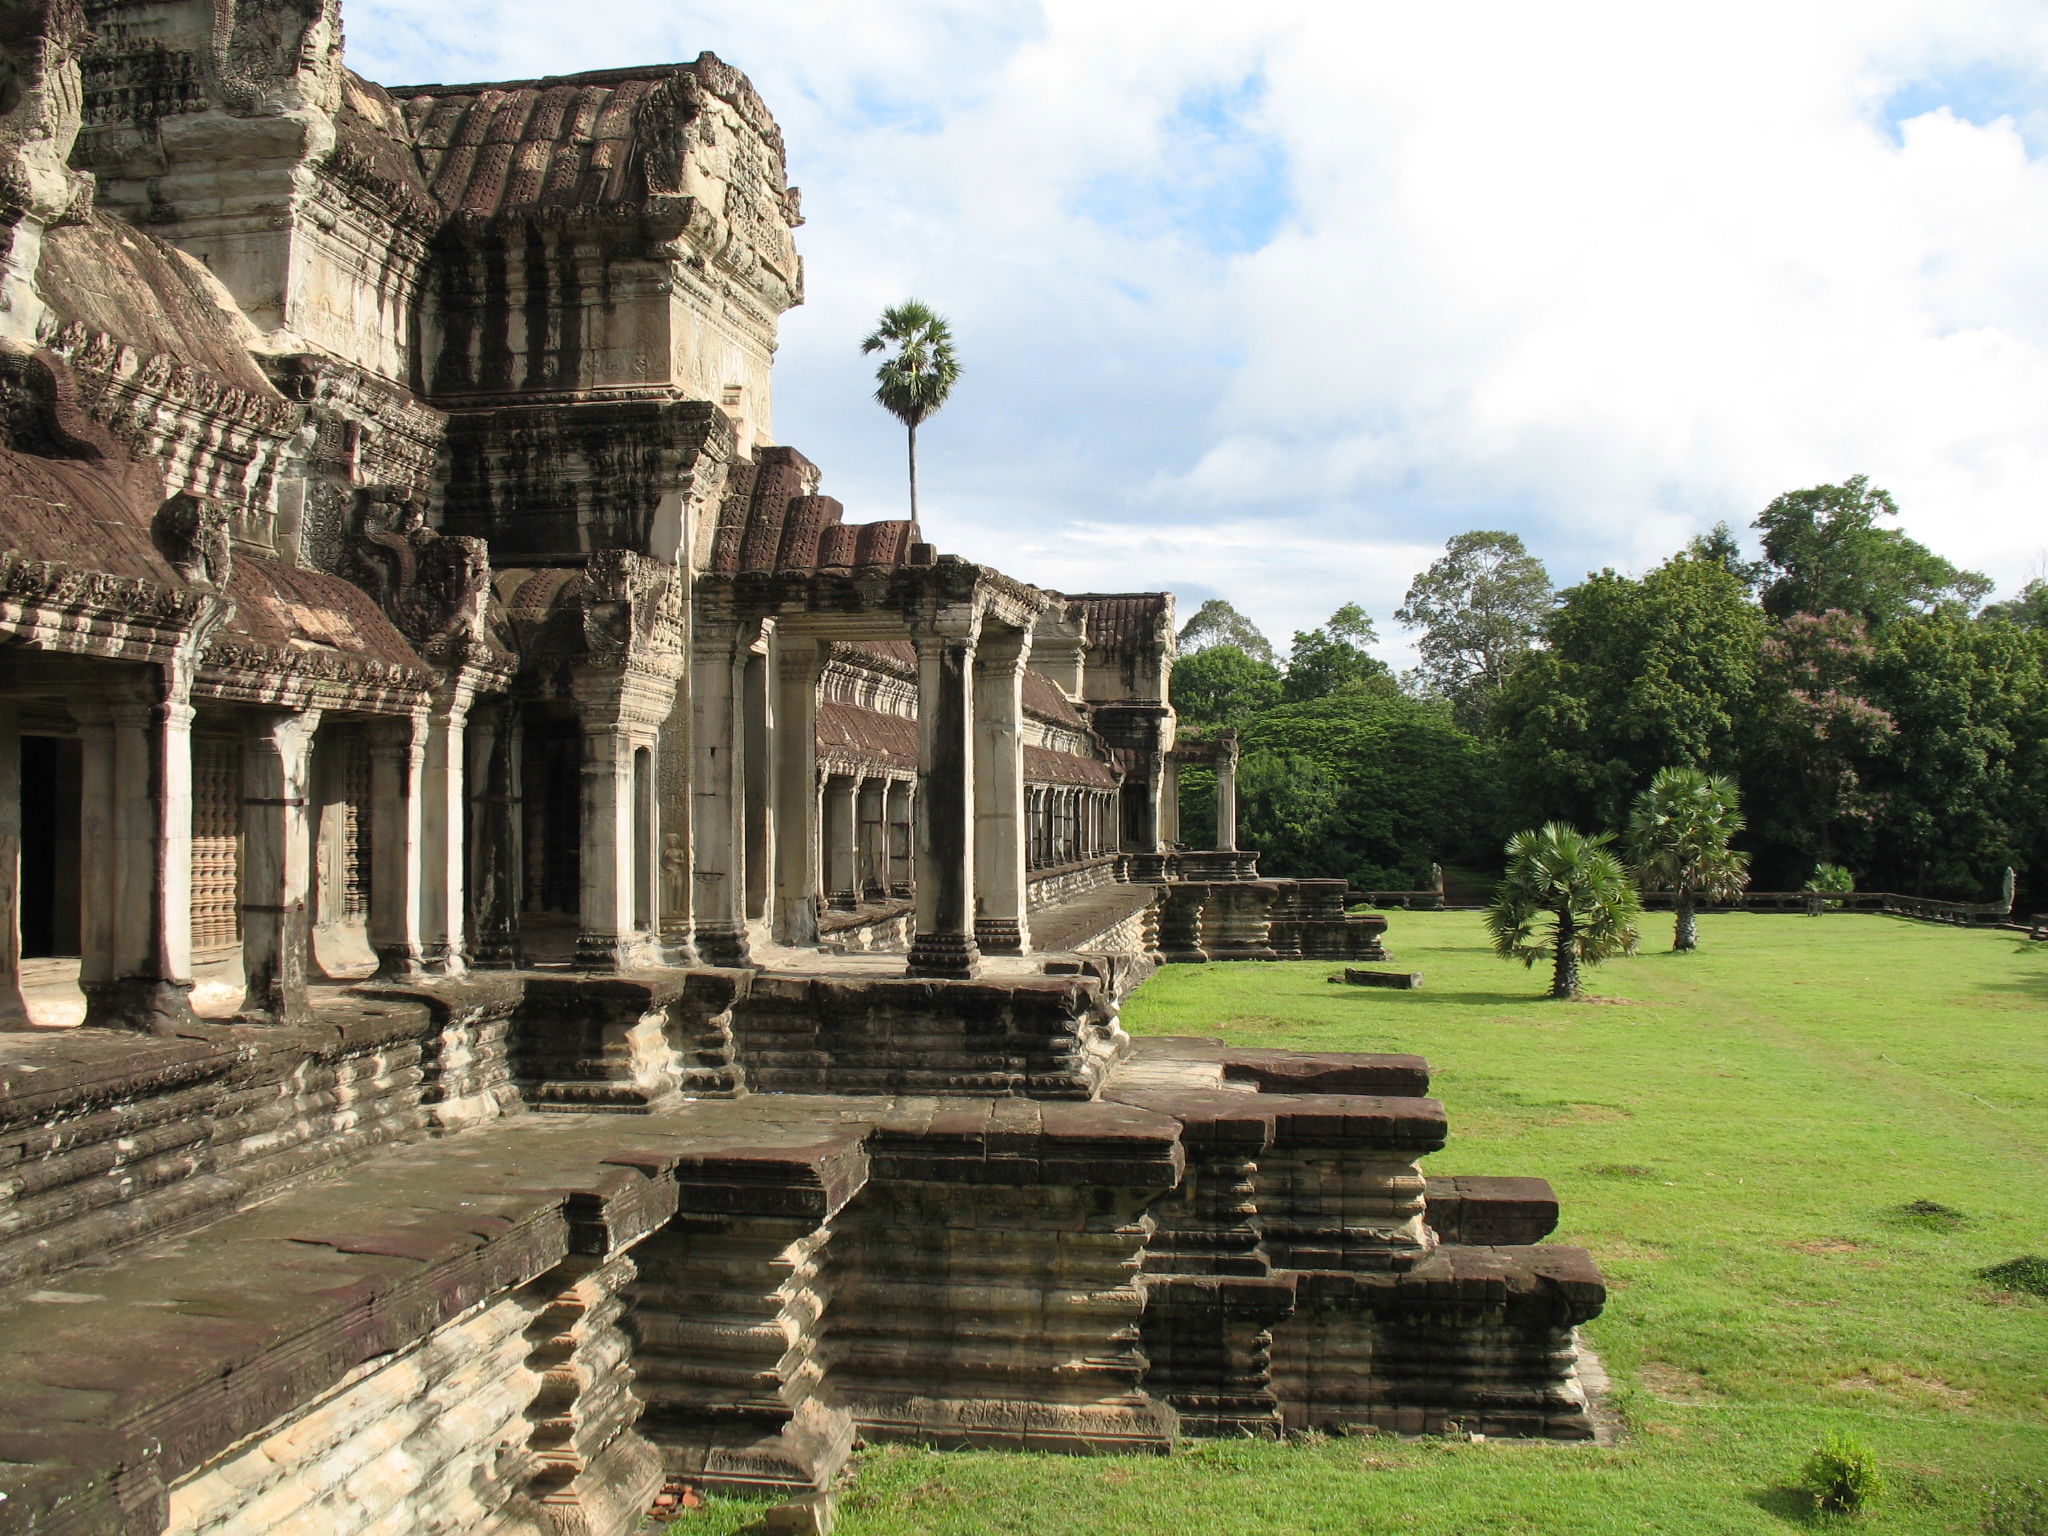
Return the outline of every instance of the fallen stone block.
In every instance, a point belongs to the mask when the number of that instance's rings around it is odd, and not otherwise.
[[[1345,984],[1401,990],[1415,990],[1422,986],[1423,978],[1422,973],[1409,973],[1369,970],[1347,967],[1340,980]],[[1340,978],[1332,977],[1333,982]]]

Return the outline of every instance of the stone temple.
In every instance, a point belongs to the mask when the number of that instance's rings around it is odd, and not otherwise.
[[[777,320],[803,291],[780,133],[746,78],[716,59],[532,81],[380,88],[344,67],[338,0],[11,0],[0,8],[0,1501],[0,1533],[624,1533],[664,1482],[800,1491],[828,1486],[859,1442],[1160,1451],[1183,1437],[1348,1428],[1585,1438],[1575,1332],[1604,1294],[1583,1251],[1541,1244],[1557,1208],[1541,1180],[1423,1176],[1447,1129],[1419,1057],[1296,1054],[1126,1035],[1118,1003],[1163,961],[1380,958],[1381,919],[1346,915],[1345,882],[1262,880],[1234,837],[1234,742],[1174,743],[1171,597],[1045,590],[934,547],[912,522],[849,520],[810,460],[772,435]],[[1177,845],[1175,774],[1192,757],[1217,766],[1221,849]]]

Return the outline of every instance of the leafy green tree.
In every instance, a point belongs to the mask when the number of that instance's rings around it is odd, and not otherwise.
[[[1780,622],[1763,643],[1758,707],[1752,726],[1752,788],[1762,787],[1770,810],[1764,827],[1773,839],[1807,859],[1833,859],[1840,841],[1876,818],[1880,807],[1865,783],[1866,772],[1898,731],[1889,711],[1865,695],[1862,677],[1876,653],[1863,620],[1839,609],[1817,614],[1797,613]]]
[[[1238,724],[1280,703],[1282,692],[1281,673],[1268,661],[1256,659],[1235,644],[1219,643],[1179,657],[1172,669],[1169,698],[1184,724],[1196,730]]]
[[[1720,565],[1753,592],[1766,575],[1764,562],[1748,560],[1743,553],[1738,536],[1726,521],[1721,521],[1705,534],[1696,535],[1688,544],[1685,553],[1691,557]]]
[[[1980,618],[1989,621],[2002,621],[2024,630],[2048,631],[2048,582],[2038,578],[2027,582],[2015,597],[2005,602],[1988,605],[1981,611]]]
[[[1547,816],[1616,825],[1624,819],[1631,791],[1661,767],[1674,764],[1726,772],[1735,770],[1753,707],[1765,623],[1737,578],[1715,562],[1682,554],[1637,579],[1604,570],[1565,592],[1545,626],[1549,648],[1529,653],[1513,670],[1494,710],[1503,777],[1525,807]]]
[[[1407,628],[1420,630],[1418,675],[1425,689],[1452,700],[1459,722],[1472,730],[1485,727],[1493,703],[1513,663],[1535,646],[1544,619],[1556,599],[1544,564],[1529,554],[1518,535],[1501,531],[1471,531],[1449,539],[1444,554],[1414,579],[1395,618]]]
[[[1383,692],[1395,691],[1391,668],[1364,649],[1378,639],[1372,620],[1357,604],[1347,604],[1339,608],[1321,628],[1295,633],[1283,683],[1283,697],[1290,703],[1305,702],[1346,691],[1377,686]]]
[[[1270,641],[1252,622],[1223,599],[1207,600],[1180,630],[1177,643],[1180,654],[1185,658],[1217,646],[1233,646],[1256,661],[1272,666],[1276,659]]]
[[[1696,905],[1701,901],[1732,900],[1747,884],[1748,856],[1730,847],[1730,839],[1745,826],[1733,780],[1688,767],[1668,767],[1659,771],[1631,808],[1628,851],[1644,889],[1672,891],[1675,905],[1674,951],[1689,952],[1697,948]]]
[[[1261,871],[1274,876],[1343,876],[1364,887],[1416,888],[1425,883],[1431,862],[1457,862],[1499,847],[1491,755],[1483,744],[1456,726],[1443,706],[1398,694],[1359,689],[1265,711],[1240,726],[1239,808],[1244,845],[1261,851]],[[1207,825],[1199,790],[1184,797],[1183,827]]]
[[[961,373],[948,322],[920,301],[911,300],[884,310],[876,329],[861,343],[862,354],[887,353],[877,370],[875,400],[907,426],[910,521],[918,519],[917,428],[946,402]]]
[[[1766,561],[1761,603],[1773,618],[1840,609],[1876,627],[1915,612],[1929,612],[1945,606],[1974,607],[1991,591],[1990,580],[1978,573],[1960,570],[1899,530],[1880,526],[1878,520],[1898,515],[1894,498],[1859,474],[1838,485],[1817,486],[1777,497],[1756,520]]]
[[[1856,765],[1868,813],[1851,831],[1847,853],[1868,886],[1965,899],[1984,899],[1997,890],[2007,865],[2038,876],[2048,869],[2048,633],[1977,623],[1950,612],[1909,618],[1879,631],[1862,672],[1862,688],[1894,725]]]
[[[1585,835],[1567,824],[1556,822],[1515,834],[1506,844],[1507,870],[1484,917],[1497,955],[1533,966],[1547,960],[1553,969],[1549,996],[1558,1000],[1582,997],[1581,968],[1633,950],[1637,940],[1641,901],[1620,859],[1611,851],[1612,834]]]

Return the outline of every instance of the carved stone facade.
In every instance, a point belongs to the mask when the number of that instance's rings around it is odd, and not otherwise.
[[[1220,849],[1176,846],[1170,595],[1053,593],[935,549],[909,521],[850,522],[811,461],[771,436],[777,320],[803,293],[781,134],[747,80],[717,59],[515,83],[382,88],[345,67],[338,0],[29,0],[0,14],[0,1148],[21,1174],[0,1197],[0,1532],[628,1532],[664,1479],[806,1490],[836,1477],[857,1437],[1086,1450],[1166,1447],[1180,1436],[1350,1425],[1583,1437],[1572,1331],[1602,1300],[1585,1255],[1537,1245],[1556,1213],[1540,1180],[1423,1179],[1445,1121],[1414,1058],[1300,1057],[1128,1039],[1117,1008],[1160,960],[1378,957],[1382,920],[1348,915],[1344,882],[1262,881],[1219,804]]]

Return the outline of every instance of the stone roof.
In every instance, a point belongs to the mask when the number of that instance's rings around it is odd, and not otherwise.
[[[676,126],[696,118],[703,91],[728,100],[780,159],[783,143],[772,119],[746,78],[707,52],[694,61],[501,82],[392,87],[388,95],[402,105],[432,196],[451,215],[485,220],[502,214],[559,215],[637,210],[653,195],[673,195],[649,184],[648,149],[678,148]]]
[[[96,462],[83,459],[44,458],[0,446],[0,545],[21,559],[75,567],[177,589],[185,584],[155,547],[147,519],[162,499],[159,478],[151,467],[130,461]]]
[[[912,719],[867,709],[857,705],[827,700],[818,705],[816,731],[818,750],[826,756],[860,759],[914,770],[919,757],[918,723]]]
[[[279,400],[278,393],[250,355],[253,333],[241,317],[230,312],[206,268],[195,259],[122,222],[95,211],[81,222],[50,228],[44,235],[37,281],[60,328],[75,325],[156,356],[208,373],[246,394]]]
[[[422,670],[421,660],[369,593],[343,578],[300,568],[272,558],[238,552],[226,588],[236,607],[226,629],[268,648],[290,652],[322,651],[346,658]]]
[[[1162,626],[1170,615],[1172,596],[1167,593],[1137,593],[1133,594],[1064,594],[1065,600],[1081,607],[1087,642],[1091,649],[1121,654],[1156,648]]]
[[[1096,760],[1026,744],[1023,748],[1024,772],[1027,781],[1113,789],[1120,782],[1117,774],[1106,764]]]
[[[761,449],[754,460],[734,464],[713,541],[709,569],[717,573],[904,565],[912,562],[923,543],[917,524],[901,519],[859,524],[844,523],[844,506],[836,499],[815,494],[819,471],[796,449],[778,445]]]
[[[1023,707],[1028,711],[1050,721],[1080,729],[1085,727],[1086,722],[1058,686],[1043,674],[1028,669],[1023,673],[1022,684]]]
[[[879,664],[881,670],[916,675],[917,659],[915,644],[908,639],[898,640],[869,640],[840,642],[840,647],[847,660],[856,664]]]

